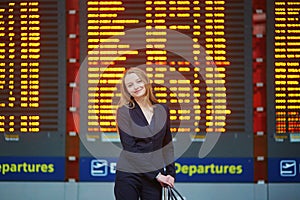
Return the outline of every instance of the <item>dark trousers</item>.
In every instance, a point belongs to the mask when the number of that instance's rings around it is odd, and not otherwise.
[[[142,200],[161,200],[162,196],[162,188],[159,182],[154,179],[155,180],[150,180],[143,175],[144,174],[130,173],[119,171],[117,171],[114,189],[115,199],[118,200],[139,200],[139,198]]]

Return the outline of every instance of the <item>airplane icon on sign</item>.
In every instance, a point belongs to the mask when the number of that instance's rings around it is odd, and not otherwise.
[[[107,160],[103,160],[95,159],[91,161],[91,175],[94,176],[107,176],[108,172],[108,164]]]
[[[284,177],[291,177],[296,176],[297,169],[296,168],[296,164],[297,166],[296,160],[281,160],[280,163],[280,175]]]

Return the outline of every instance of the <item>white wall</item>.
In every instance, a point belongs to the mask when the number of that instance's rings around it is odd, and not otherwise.
[[[82,182],[78,183],[66,182],[0,182],[0,199],[3,200],[113,200],[113,183],[102,183]],[[236,183],[232,184],[208,183],[176,183],[176,188],[185,196],[187,200],[256,200],[300,200],[300,184],[246,184],[242,183],[240,184]]]

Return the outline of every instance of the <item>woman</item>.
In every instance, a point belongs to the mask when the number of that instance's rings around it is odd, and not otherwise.
[[[162,186],[168,185],[174,187],[175,170],[174,163],[174,154],[170,129],[169,111],[166,105],[159,104],[153,94],[150,82],[145,72],[138,68],[130,68],[124,74],[121,84],[121,96],[117,113],[117,125],[123,149],[118,160],[114,191],[116,200],[145,200],[160,200],[162,195]]]

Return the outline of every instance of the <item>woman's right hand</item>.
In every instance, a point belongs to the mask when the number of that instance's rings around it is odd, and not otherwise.
[[[166,186],[167,185],[171,187],[174,187],[174,182],[175,180],[172,176],[168,175],[166,176],[162,174],[159,174],[156,178],[159,183],[163,186]]]

